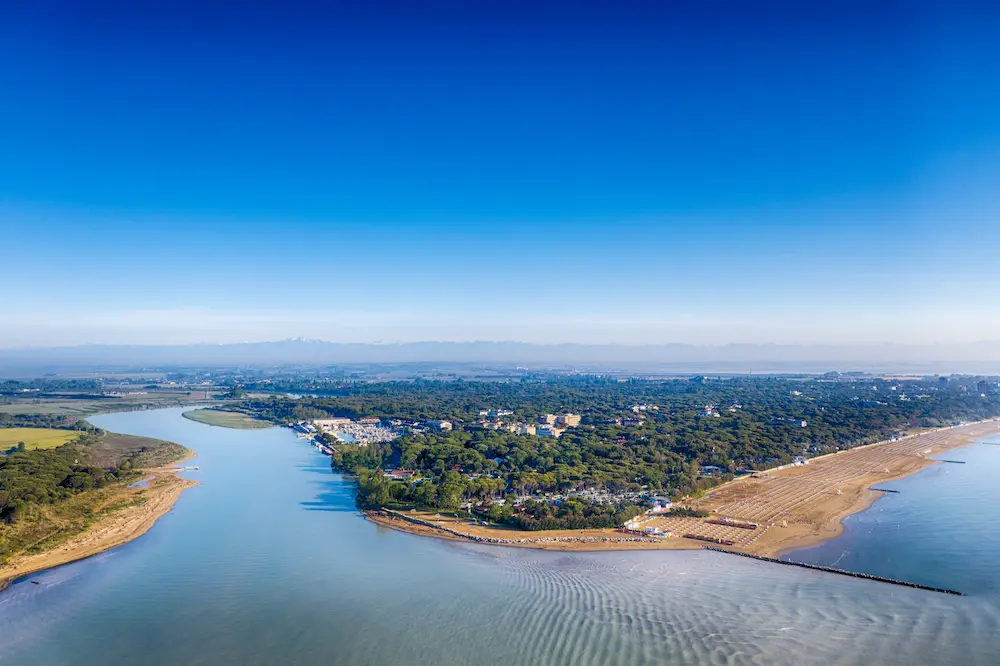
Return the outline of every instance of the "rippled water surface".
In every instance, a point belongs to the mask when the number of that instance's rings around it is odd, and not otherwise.
[[[178,441],[198,451],[197,485],[143,538],[97,557],[30,577],[0,595],[0,664],[411,664],[999,664],[1000,652],[1000,528],[987,522],[1000,506],[1000,446],[982,444],[946,454],[968,465],[943,464],[891,485],[903,492],[880,499],[870,511],[850,519],[843,538],[797,554],[798,558],[963,590],[971,596],[955,597],[705,552],[673,552],[568,554],[475,546],[418,537],[380,528],[363,520],[353,507],[352,488],[329,470],[327,460],[285,429],[230,430],[188,421],[174,409],[99,416],[91,420],[105,429]]]

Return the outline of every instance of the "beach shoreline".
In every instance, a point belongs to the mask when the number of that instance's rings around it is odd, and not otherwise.
[[[862,476],[840,485],[840,495],[828,495],[825,500],[816,503],[794,522],[790,522],[787,527],[776,527],[769,530],[751,548],[737,548],[743,552],[766,557],[786,557],[795,551],[816,546],[841,536],[845,530],[844,521],[847,517],[860,513],[868,509],[885,494],[874,487],[914,475],[941,462],[930,457],[952,450],[975,444],[980,438],[1000,433],[1000,421],[991,419],[962,426],[930,430],[912,436],[911,442],[927,442],[927,448],[917,455],[902,455],[879,472]],[[895,442],[884,442],[815,458],[810,463],[834,461],[853,454],[866,453]],[[810,466],[781,470],[777,475],[791,476],[805,472]],[[721,490],[722,485],[713,492]]]
[[[197,481],[181,477],[179,465],[197,456],[193,450],[182,458],[162,467],[143,470],[149,486],[144,488],[136,487],[132,497],[146,499],[142,503],[115,510],[82,532],[71,537],[54,548],[33,555],[21,555],[0,566],[0,591],[26,576],[88,558],[107,551],[139,538],[151,529],[158,519],[170,512],[185,490],[198,485]]]
[[[681,536],[666,538],[636,538],[627,542],[621,539],[627,535],[618,530],[563,530],[528,532],[499,527],[487,527],[472,521],[422,512],[405,513],[386,510],[364,510],[366,519],[380,526],[421,536],[489,545],[568,551],[691,550],[713,546],[765,557],[785,557],[794,551],[815,546],[840,536],[844,531],[844,518],[869,509],[884,493],[871,487],[910,476],[941,462],[928,457],[973,444],[985,436],[1000,433],[1000,421],[993,419],[957,427],[935,429],[913,435],[905,440],[909,446],[928,444],[920,454],[901,454],[880,471],[849,480],[839,485],[836,494],[831,493],[796,513],[790,513],[788,525],[771,524],[748,545],[710,543]],[[852,460],[895,442],[882,442],[813,459],[834,468],[838,460],[850,465]],[[713,509],[713,496],[746,481],[738,479],[713,489],[707,499],[695,503],[709,510]],[[819,466],[805,466],[768,472],[770,478],[790,478]]]

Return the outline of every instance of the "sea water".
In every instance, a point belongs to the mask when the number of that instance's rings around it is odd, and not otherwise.
[[[843,537],[792,557],[964,591],[968,596],[958,597],[700,551],[565,553],[482,546],[425,538],[389,530],[365,521],[354,507],[352,485],[330,470],[329,460],[286,429],[230,430],[183,419],[180,409],[102,415],[90,420],[107,430],[177,441],[197,451],[200,470],[187,475],[200,481],[142,538],[96,557],[28,577],[0,594],[0,664],[24,665],[409,664],[582,664],[1000,664],[1000,529],[992,521],[1000,500],[1000,446],[983,444],[947,453],[946,458],[967,460],[967,465],[940,464],[890,486],[902,492],[879,499],[870,510],[849,519]]]

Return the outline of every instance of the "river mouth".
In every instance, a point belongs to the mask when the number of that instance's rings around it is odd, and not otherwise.
[[[700,551],[560,553],[449,542],[383,529],[365,520],[355,507],[353,485],[330,470],[329,460],[287,429],[229,430],[182,419],[181,408],[105,415],[90,419],[101,428],[179,442],[198,454],[185,476],[198,481],[144,537],[102,555],[27,578],[0,594],[0,624],[5,627],[0,663],[61,664],[331,664],[803,664],[822,663],[993,664],[1000,630],[1000,604],[994,594],[958,598],[863,581]]]

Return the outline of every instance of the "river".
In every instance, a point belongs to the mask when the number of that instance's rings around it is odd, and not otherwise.
[[[796,557],[966,591],[970,596],[956,597],[700,551],[564,553],[498,548],[423,538],[382,528],[365,521],[354,508],[352,486],[330,470],[328,460],[286,429],[230,430],[183,419],[180,408],[97,416],[90,421],[107,430],[177,441],[195,450],[200,471],[188,473],[199,481],[144,537],[94,558],[30,576],[0,594],[0,665],[66,665],[367,664],[448,665],[485,664],[628,664],[929,664],[996,665],[1000,651],[1000,527],[985,522],[1000,504],[1000,446],[982,444],[946,454],[971,464],[941,464],[892,485],[903,492],[880,499],[870,510],[849,520],[845,536]]]

